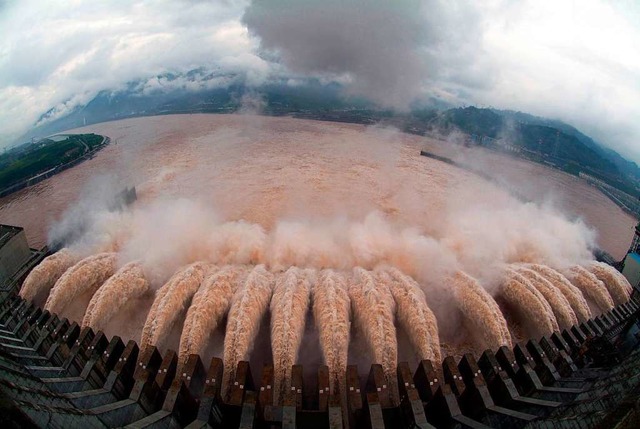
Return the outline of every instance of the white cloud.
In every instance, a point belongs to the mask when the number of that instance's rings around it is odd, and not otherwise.
[[[495,0],[480,2],[468,0],[400,0],[395,2],[346,0],[336,1],[273,0],[269,2],[254,1],[243,18],[252,31],[261,38],[263,48],[276,53],[294,72],[336,77],[346,75],[353,91],[363,94],[383,105],[399,106],[408,104],[412,97],[431,95],[457,104],[477,104],[525,111],[566,121],[640,162],[640,57],[640,3],[632,1],[585,0],[580,2],[564,0]]]
[[[484,50],[488,55],[494,77],[492,85],[484,90],[472,92],[473,101],[500,107],[517,109],[540,115],[558,118],[571,123],[596,139],[610,146],[635,160],[640,161],[640,123],[636,120],[640,115],[640,27],[640,4],[633,2],[610,2],[599,0],[586,0],[578,2],[543,0],[529,0],[512,4],[502,2],[500,8],[485,12]]]
[[[288,75],[293,83],[311,75],[324,81],[338,81],[353,93],[364,94],[382,105],[407,106],[412,99],[431,95],[458,104],[474,104],[519,110],[563,120],[640,162],[640,7],[636,0],[521,0],[491,0],[480,2],[469,0],[373,0],[366,2],[351,0],[270,0],[166,1],[54,2],[30,0],[6,3],[0,10],[0,146],[32,127],[42,113],[53,107],[56,117],[84,103],[101,90],[122,88],[129,81],[141,80],[146,91],[165,88],[195,90],[212,85],[225,85],[224,79],[206,82],[205,73],[243,72],[251,84],[260,85],[269,75]],[[168,72],[180,73],[195,69],[203,70],[203,76],[171,80],[158,77]]]
[[[0,145],[5,145],[32,126],[42,114],[53,107],[54,111],[49,119],[60,117],[77,106],[86,103],[101,90],[121,88],[125,83],[139,79],[149,79],[169,71],[184,72],[198,68],[247,72],[254,81],[259,81],[269,68],[255,53],[256,41],[251,39],[240,20],[246,2],[223,1],[203,2],[184,1],[120,2],[101,3],[90,1],[59,2],[31,1],[15,2],[0,12]],[[185,86],[194,85],[185,81]]]

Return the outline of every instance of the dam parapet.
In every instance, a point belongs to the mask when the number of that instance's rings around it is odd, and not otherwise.
[[[349,365],[344,376],[344,393],[330,389],[328,367],[317,368],[317,383],[305,386],[302,365],[293,365],[291,388],[274,404],[274,367],[253,368],[245,361],[240,362],[226,392],[222,385],[223,361],[215,357],[204,363],[199,355],[192,354],[180,370],[177,352],[170,350],[163,355],[153,346],[141,351],[136,341],[123,342],[118,336],[112,338],[42,309],[10,292],[4,292],[0,304],[0,387],[10,418],[26,427],[141,427],[338,428],[518,427],[537,428],[590,427],[637,418],[633,412],[640,381],[638,322],[640,299],[636,294],[627,302],[583,323],[539,339],[483,352],[481,356],[465,355],[459,360],[446,356],[442,363],[423,360],[415,368],[401,361],[396,370],[398,391],[394,392],[380,364],[372,364],[367,377],[360,377],[356,365]]]

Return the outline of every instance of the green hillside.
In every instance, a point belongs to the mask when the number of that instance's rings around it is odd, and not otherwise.
[[[66,135],[66,138],[53,140],[49,139],[44,139],[34,143],[24,145],[0,155],[0,190],[31,178],[42,173],[75,160],[90,152],[102,143],[103,137],[95,134]]]
[[[636,197],[640,197],[638,189],[638,179],[640,172],[636,164],[625,160],[615,152],[601,146],[574,128],[561,122],[537,117],[524,113],[472,107],[451,109],[440,113],[429,121],[429,128],[434,131],[443,132],[460,131],[471,136],[471,140],[477,144],[489,144],[499,149],[501,143],[510,144],[520,149],[520,155],[531,160],[551,164],[573,174],[584,172],[599,179],[620,190]]]

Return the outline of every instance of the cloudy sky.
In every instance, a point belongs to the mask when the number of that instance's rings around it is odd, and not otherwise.
[[[382,106],[404,109],[413,101],[435,96],[457,105],[475,105],[520,110],[565,121],[640,163],[640,3],[636,0],[485,0],[334,0],[102,1],[68,0],[62,1],[0,0],[0,146],[5,146],[34,125],[43,113],[53,108],[53,119],[90,100],[101,90],[116,90],[131,81],[142,80],[151,89],[167,85],[156,77],[165,72],[180,73],[195,69],[219,74],[238,73],[256,86],[275,78],[313,77],[342,83],[348,93],[366,96]],[[187,90],[225,83],[215,80],[204,82],[176,82]]]

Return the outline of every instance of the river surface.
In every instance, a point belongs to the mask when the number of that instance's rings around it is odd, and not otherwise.
[[[400,226],[414,228],[437,239],[444,239],[455,227],[451,222],[461,212],[485,207],[477,222],[486,222],[486,208],[516,207],[518,197],[549,208],[570,220],[580,219],[595,232],[597,245],[619,259],[623,257],[631,241],[636,220],[583,180],[544,166],[482,149],[464,148],[445,141],[400,133],[396,130],[349,124],[243,115],[171,115],[129,119],[92,125],[68,132],[93,132],[111,137],[112,143],[93,158],[42,182],[0,200],[0,223],[24,226],[31,247],[46,245],[49,230],[84,193],[99,192],[106,198],[126,186],[136,185],[140,205],[158,199],[189,198],[210,205],[221,220],[242,220],[259,224],[268,230],[283,219],[313,219],[317,221],[340,218],[360,220],[374,210]],[[436,160],[418,156],[422,149],[466,163],[496,179],[490,182],[470,172]]]

